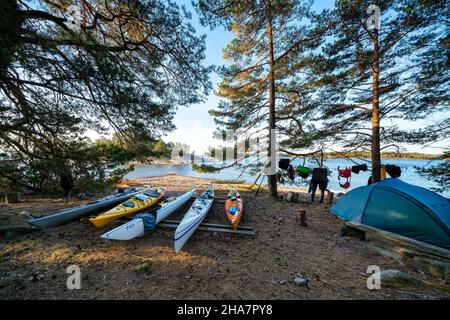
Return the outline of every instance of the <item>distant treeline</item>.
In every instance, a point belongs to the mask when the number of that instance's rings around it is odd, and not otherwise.
[[[429,154],[413,152],[397,153],[399,152],[385,152],[381,154],[381,159],[418,159],[431,160],[444,159],[449,160],[443,155]],[[352,152],[334,152],[326,153],[325,156],[329,158],[340,158],[344,157],[353,158],[371,158],[371,152],[359,151],[354,151]]]

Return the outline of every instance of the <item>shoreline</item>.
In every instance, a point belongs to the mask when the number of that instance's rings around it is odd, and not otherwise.
[[[181,177],[190,179],[191,178],[199,180],[212,181],[212,183],[221,184],[239,185],[241,187],[250,187],[253,185],[243,180],[238,180],[236,181],[228,179],[214,179],[203,177],[194,177],[180,174],[176,173],[168,173],[164,174],[150,176],[139,178],[133,179],[143,183],[155,178],[163,178],[169,176]],[[308,188],[300,186],[289,186],[278,184],[278,190],[282,192],[287,192],[291,191],[294,192],[298,192],[306,194],[309,194]],[[346,191],[330,189],[326,189],[336,194],[343,193],[343,194],[347,193]],[[265,184],[261,184],[261,190],[266,190],[267,188]],[[253,190],[258,185],[256,185],[251,189],[248,190]]]
[[[148,162],[135,161],[131,161],[126,165],[130,164],[134,165],[138,167],[149,165],[150,166],[182,166],[192,164],[191,160],[185,160],[180,163],[174,162],[170,159],[155,159]],[[398,161],[445,161],[449,159],[441,158],[403,158],[387,157],[380,160],[383,161],[393,160]],[[324,158],[324,162],[328,159],[340,159],[348,161],[354,160],[357,161],[363,161],[370,162],[370,158],[366,158],[350,157],[348,158],[336,156],[329,156]],[[281,155],[280,154],[279,158],[291,158],[293,157]],[[197,164],[202,161],[197,159],[193,161]],[[217,159],[216,163],[223,162]],[[213,160],[207,160],[208,163]],[[314,158],[307,158],[311,160]]]

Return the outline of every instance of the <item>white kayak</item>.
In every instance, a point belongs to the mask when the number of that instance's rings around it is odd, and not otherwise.
[[[183,246],[195,231],[202,222],[207,214],[213,202],[214,198],[214,190],[211,185],[207,190],[198,197],[192,205],[188,212],[185,215],[177,228],[175,232],[174,241],[175,251],[179,252]]]
[[[100,238],[116,240],[130,240],[134,238],[143,236],[146,230],[146,218],[152,218],[156,214],[156,222],[154,219],[150,219],[151,229],[157,224],[167,218],[171,214],[177,210],[191,198],[195,192],[195,188],[175,198],[170,198],[164,201],[156,210],[152,209],[149,213],[144,213],[139,215],[134,219],[102,235]]]

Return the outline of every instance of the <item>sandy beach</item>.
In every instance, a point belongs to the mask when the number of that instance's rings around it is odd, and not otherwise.
[[[157,228],[143,237],[126,242],[111,241],[106,243],[99,235],[124,222],[119,221],[104,228],[96,229],[87,222],[75,222],[49,230],[39,231],[0,242],[0,299],[366,299],[412,299],[410,292],[427,295],[434,298],[449,298],[449,292],[441,289],[445,284],[422,273],[408,268],[396,261],[369,250],[366,242],[351,238],[338,236],[342,221],[329,213],[327,205],[309,202],[309,196],[305,191],[300,194],[300,202],[295,204],[269,199],[264,189],[255,198],[255,192],[244,185],[238,185],[244,200],[244,215],[240,225],[254,228],[257,232],[257,237],[197,231],[177,255],[173,248],[173,229]],[[37,215],[64,208],[65,204],[62,198],[28,196],[20,204],[0,204],[0,226],[27,224],[28,214]],[[142,179],[149,184],[167,188],[170,195],[176,195],[193,187],[201,192],[212,182],[218,197],[225,197],[229,185],[225,182],[171,175]],[[367,277],[366,270],[369,265],[379,265],[382,270],[397,269],[406,272],[419,281],[401,287],[384,286],[379,290],[368,290],[366,285]],[[74,264],[82,268],[81,290],[68,290],[66,284],[67,277],[66,267]],[[215,201],[204,222],[226,224],[223,202]],[[301,209],[306,211],[308,226],[302,227],[296,222],[296,215]],[[169,218],[180,221],[192,202],[192,200]],[[309,288],[297,285],[294,280],[298,274],[309,280]],[[75,199],[67,205],[74,206],[87,202]],[[281,195],[289,189],[280,187]]]

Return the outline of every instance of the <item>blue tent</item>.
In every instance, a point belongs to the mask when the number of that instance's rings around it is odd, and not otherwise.
[[[346,220],[364,224],[424,242],[450,249],[450,200],[439,195],[429,190],[392,178],[367,186],[357,188],[351,191],[338,200],[331,208],[330,212]]]

